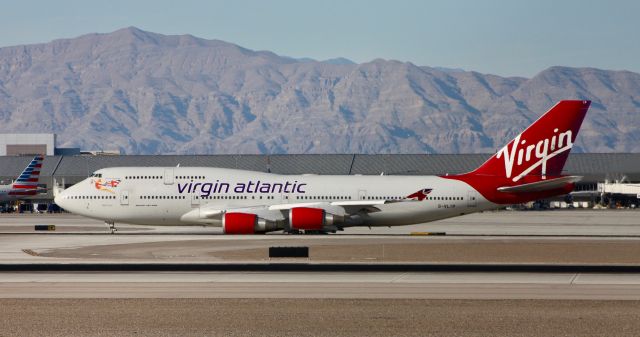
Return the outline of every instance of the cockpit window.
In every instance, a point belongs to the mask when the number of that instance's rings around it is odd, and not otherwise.
[[[91,176],[91,177],[102,178],[102,174],[100,173],[93,173]]]

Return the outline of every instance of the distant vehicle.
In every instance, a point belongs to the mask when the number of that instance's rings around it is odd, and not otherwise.
[[[353,176],[285,175],[219,168],[197,167],[117,167],[98,170],[88,178],[60,193],[55,198],[56,204],[71,212],[105,221],[113,230],[115,222],[147,225],[200,225],[221,226],[226,234],[250,234],[283,230],[287,232],[332,232],[353,226],[395,226],[422,223],[549,197],[569,193],[581,177],[562,175],[562,170],[591,101],[561,101],[474,171],[465,174],[436,176]]]
[[[43,158],[43,155],[36,155],[13,183],[5,185],[0,185],[0,202],[10,201],[20,199],[26,196],[33,196],[43,191],[43,189],[39,189],[38,185]]]

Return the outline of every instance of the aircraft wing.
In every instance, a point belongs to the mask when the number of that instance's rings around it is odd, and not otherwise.
[[[226,207],[219,205],[204,205],[192,210],[181,217],[182,221],[193,221],[197,222],[208,223],[212,220],[221,220],[225,213],[244,213],[255,214],[262,218],[274,221],[284,220],[287,214],[290,209],[303,207],[310,208],[317,208],[325,210],[326,212],[340,216],[345,216],[361,212],[367,213],[381,211],[377,206],[390,203],[401,202],[411,202],[414,200],[361,200],[326,202],[317,202],[291,203],[271,205],[259,205],[248,207]]]
[[[244,213],[255,214],[263,218],[274,220],[284,219],[281,212],[276,210],[270,210],[268,206],[264,205],[260,205],[248,207],[226,207],[219,205],[204,205],[190,211],[182,216],[180,220],[187,221],[193,221],[197,222],[208,223],[212,220],[221,220],[225,213],[231,212],[236,213]]]
[[[268,209],[274,210],[287,211],[293,208],[303,207],[320,208],[330,213],[343,216],[356,213],[361,210],[371,212],[380,211],[375,205],[381,205],[392,201],[387,200],[357,200],[353,201],[318,202],[295,203],[271,205]]]

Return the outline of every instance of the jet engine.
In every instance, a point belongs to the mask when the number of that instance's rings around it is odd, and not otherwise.
[[[323,209],[319,208],[301,207],[296,207],[289,210],[289,224],[291,230],[320,231],[328,227],[332,227],[336,224],[344,221],[344,216],[335,215],[335,214],[328,213]]]
[[[222,226],[224,234],[250,234],[263,233],[278,230],[276,222],[267,220],[259,217],[255,214],[250,213],[230,212],[224,214],[222,218]]]

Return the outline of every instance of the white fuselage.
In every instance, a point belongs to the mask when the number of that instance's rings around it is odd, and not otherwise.
[[[392,226],[422,223],[497,207],[464,182],[433,176],[367,176],[285,175],[229,169],[200,167],[118,167],[99,170],[92,176],[58,194],[55,202],[70,212],[112,223],[126,223],[148,225],[221,225],[219,218],[195,219],[185,214],[198,214],[213,209],[225,211],[260,208],[297,206],[310,207],[317,205],[375,203],[375,211],[359,212],[359,222],[354,225],[375,226]],[[431,189],[428,199],[420,201],[406,201],[406,196],[423,189]]]
[[[8,185],[0,185],[0,202],[4,202],[17,200],[19,198],[18,196],[10,195],[10,192],[15,191],[15,189],[13,189],[11,184],[6,184]]]

